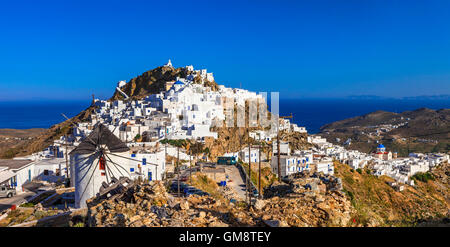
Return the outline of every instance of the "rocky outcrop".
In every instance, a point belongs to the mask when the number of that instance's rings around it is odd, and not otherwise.
[[[350,202],[342,192],[342,181],[338,178],[320,173],[315,173],[303,172],[292,175],[288,179],[281,183],[277,182],[267,188],[264,194],[266,198],[264,206],[258,205],[254,206],[260,208],[261,218],[264,222],[268,221],[272,224],[276,223],[280,226],[293,226],[297,227],[310,226],[347,226],[351,224],[351,217],[354,211]]]
[[[206,227],[245,226],[258,224],[246,212],[231,208],[229,204],[215,199],[209,196],[198,196],[194,195],[187,198],[176,198],[167,193],[162,182],[158,181],[154,181],[147,184],[136,184],[122,195],[114,200],[105,200],[89,208],[88,217],[88,222],[90,226],[107,226],[156,227],[160,226],[169,227]]]
[[[132,79],[121,88],[121,90],[130,97],[136,99],[141,99],[151,94],[161,93],[159,92],[165,91],[166,82],[176,81],[177,77],[185,78],[192,73],[185,68],[181,67],[179,68],[175,68],[167,66],[161,66],[154,69],[148,71]],[[194,83],[203,83],[203,85],[211,88],[211,90],[218,90],[218,85],[214,82],[208,82],[203,80],[198,76],[194,78]],[[114,94],[110,100],[122,100],[125,98],[117,89]]]
[[[194,195],[184,198],[174,197],[167,193],[162,182],[158,181],[153,181],[147,184],[135,184],[118,197],[101,201],[94,205],[89,205],[88,216],[88,225],[97,227],[110,226],[144,227],[215,227],[238,226],[266,226],[268,222],[280,226],[346,226],[350,220],[351,205],[339,191],[328,191],[324,193],[310,193],[291,195],[280,197],[276,196],[268,199],[258,200],[252,207],[248,208],[239,204],[234,204],[227,201],[216,199],[210,196],[200,196]]]

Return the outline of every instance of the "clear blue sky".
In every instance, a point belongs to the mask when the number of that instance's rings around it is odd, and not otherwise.
[[[106,98],[112,95],[117,81],[130,79],[171,59],[176,67],[193,64],[195,68],[206,68],[215,75],[217,82],[233,87],[242,87],[255,91],[280,91],[280,97],[341,97],[349,95],[367,94],[385,96],[404,96],[450,94],[450,1],[367,1],[223,1],[68,1],[17,1],[1,2],[0,12],[0,100],[25,99],[90,99],[92,93],[99,97]]]

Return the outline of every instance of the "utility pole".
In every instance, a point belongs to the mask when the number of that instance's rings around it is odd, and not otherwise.
[[[281,167],[280,146],[280,129],[279,131],[280,124],[278,119],[277,128],[277,159],[278,177],[278,181],[281,182]],[[290,116],[281,116],[278,118],[285,119],[289,118],[293,119],[292,112]]]
[[[192,150],[190,146],[189,151],[189,160],[190,164],[189,171],[190,179],[189,177],[190,184],[192,181],[191,182],[192,175],[192,160],[191,155],[192,157]]]
[[[167,133],[167,126],[166,128],[167,123],[165,122],[164,121],[165,133],[164,131],[165,143],[165,158],[164,163],[168,162],[167,161],[167,135],[166,137]]]
[[[177,172],[178,177],[177,175],[178,185],[178,197],[180,197],[180,173],[179,169],[180,171],[179,166],[179,148],[177,144],[177,162],[176,166]]]
[[[69,171],[68,158],[68,149],[67,151],[68,147],[67,140],[67,135],[65,135],[65,153],[66,169],[66,179],[69,179],[69,187],[70,185]]]
[[[249,159],[248,163],[249,167],[248,170],[247,183],[247,187],[248,199],[249,205],[251,205],[251,192],[250,194],[251,186],[251,147],[250,138],[249,141]]]
[[[280,138],[279,127],[278,125],[277,134],[277,163],[278,177],[278,181],[281,182],[281,167],[280,163],[281,165],[280,159],[281,161],[280,156]],[[279,123],[278,124],[279,126]]]
[[[258,171],[259,175],[258,180],[258,190],[259,198],[261,198],[261,143],[259,146],[259,164]]]

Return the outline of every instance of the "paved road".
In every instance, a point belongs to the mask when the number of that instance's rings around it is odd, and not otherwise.
[[[236,194],[239,198],[236,199],[245,200],[246,196],[246,185],[237,167],[233,165],[229,165],[231,166],[222,166],[226,169],[226,173],[232,181],[227,183],[228,187],[234,190]]]
[[[27,198],[30,198],[37,193],[33,192],[25,192],[20,194],[19,194],[10,198],[0,198],[0,212],[1,212],[9,208],[13,205],[17,205],[18,206],[23,203],[27,201]]]

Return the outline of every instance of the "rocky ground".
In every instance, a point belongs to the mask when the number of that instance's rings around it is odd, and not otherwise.
[[[301,172],[292,176],[282,183],[277,182],[267,189],[264,194],[267,199],[256,202],[256,208],[259,212],[258,216],[267,223],[271,222],[279,226],[309,227],[310,226],[348,226],[352,223],[351,216],[353,212],[353,208],[350,202],[341,191],[342,187],[342,183],[339,178],[318,173]]]
[[[250,213],[231,208],[230,204],[215,199],[209,196],[198,196],[194,195],[187,198],[176,198],[167,193],[163,183],[159,181],[153,181],[148,184],[137,184],[127,190],[123,195],[112,200],[106,200],[96,205],[89,208],[88,215],[88,225],[100,227],[105,226],[155,227],[208,227],[245,226],[258,225],[249,214]]]
[[[291,182],[274,185],[268,189],[269,198],[258,200],[250,208],[244,202],[231,203],[227,200],[216,199],[210,196],[192,196],[179,198],[169,195],[161,181],[153,181],[149,183],[135,184],[121,194],[99,202],[89,207],[87,225],[99,227],[119,226],[134,227],[216,227],[241,226],[346,226],[350,223],[352,210],[351,204],[339,190],[339,184],[335,178],[316,174],[312,177],[304,173],[302,177],[293,178]]]

